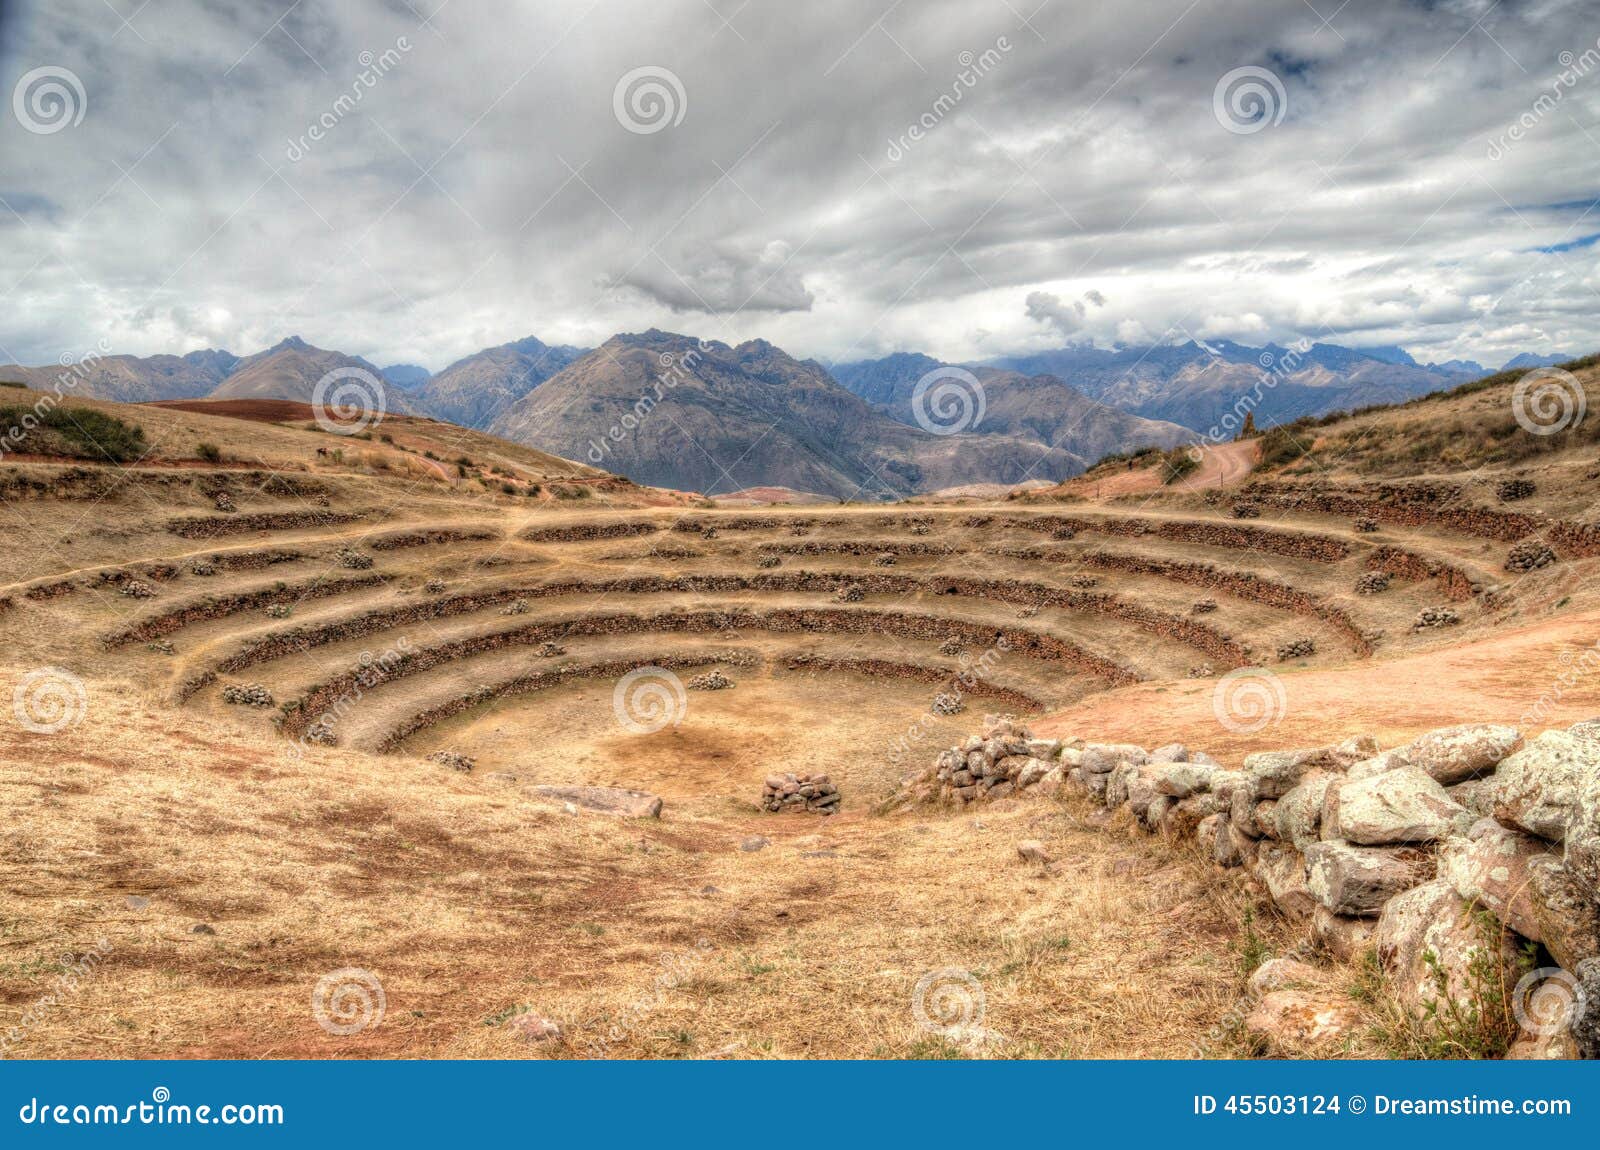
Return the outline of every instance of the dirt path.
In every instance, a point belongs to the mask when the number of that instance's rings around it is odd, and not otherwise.
[[[1589,667],[1581,656],[1600,642],[1600,610],[1545,621],[1454,647],[1441,647],[1401,658],[1305,670],[1273,672],[1277,687],[1268,682],[1273,711],[1282,717],[1254,732],[1231,730],[1219,720],[1214,702],[1221,694],[1223,715],[1229,714],[1227,688],[1218,679],[1144,684],[1102,693],[1031,724],[1040,735],[1131,742],[1152,746],[1178,740],[1232,762],[1252,751],[1333,741],[1358,732],[1373,732],[1384,746],[1393,746],[1429,729],[1470,721],[1499,721],[1535,731],[1600,715],[1600,663]]]
[[[1171,485],[1161,483],[1158,467],[1147,467],[1118,474],[1106,479],[1082,481],[1081,493],[1098,500],[1156,491],[1164,488],[1176,492],[1193,492],[1233,485],[1243,481],[1251,472],[1257,453],[1255,441],[1227,443],[1202,449],[1203,457],[1199,467],[1187,476]]]

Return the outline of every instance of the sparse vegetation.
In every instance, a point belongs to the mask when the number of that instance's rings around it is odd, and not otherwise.
[[[92,408],[77,406],[54,406],[41,411],[23,407],[0,407],[0,427],[19,430],[20,435],[7,440],[14,450],[106,462],[123,463],[140,458],[148,448],[143,427]]]

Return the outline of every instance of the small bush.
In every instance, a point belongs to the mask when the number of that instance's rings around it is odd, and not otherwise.
[[[140,458],[148,448],[143,428],[91,408],[81,407],[54,407],[43,411],[22,407],[0,407],[0,427],[18,430],[20,437],[6,440],[15,450],[62,455],[78,458],[120,463]]]
[[[205,461],[214,463],[222,461],[222,454],[220,447],[213,443],[202,441],[197,446],[196,451],[199,458]]]
[[[1200,460],[1198,449],[1185,447],[1175,449],[1165,454],[1160,465],[1160,472],[1163,483],[1171,485],[1199,468]]]
[[[1272,427],[1260,436],[1260,457],[1256,468],[1261,469],[1283,466],[1296,460],[1311,450],[1313,436],[1303,433],[1310,429],[1301,428],[1294,424]]]

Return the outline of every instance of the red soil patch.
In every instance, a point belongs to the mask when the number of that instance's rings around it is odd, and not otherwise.
[[[258,422],[277,423],[314,420],[317,414],[309,404],[294,401],[265,399],[242,399],[238,400],[191,400],[157,401],[148,406],[168,408],[202,414],[235,418]]]

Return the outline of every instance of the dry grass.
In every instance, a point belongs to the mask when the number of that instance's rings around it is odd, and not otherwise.
[[[11,897],[0,937],[0,999],[13,1017],[50,989],[53,962],[106,938],[111,951],[94,975],[24,1039],[24,1056],[583,1056],[601,1049],[613,1056],[999,1056],[1166,1057],[1185,1054],[1238,999],[1237,930],[1245,894],[1237,881],[1125,827],[1101,828],[1087,806],[1033,802],[971,816],[767,820],[736,810],[638,824],[565,814],[513,788],[411,759],[377,760],[336,750],[296,764],[201,721],[170,727],[126,689],[96,684],[83,724],[54,736],[8,734],[0,770],[0,813],[14,830],[0,858]],[[945,966],[970,971],[983,985],[993,1045],[952,1044],[918,1027],[910,1006],[917,979]],[[310,1013],[310,994],[322,974],[351,965],[375,971],[388,997],[383,1025],[351,1038],[323,1034]],[[523,1007],[560,1020],[568,1037],[560,1046],[527,1047],[496,1023]],[[1041,837],[1059,862],[1049,870],[1029,869],[1012,850],[1018,837]],[[759,831],[773,840],[764,851],[740,852],[738,841]]]

